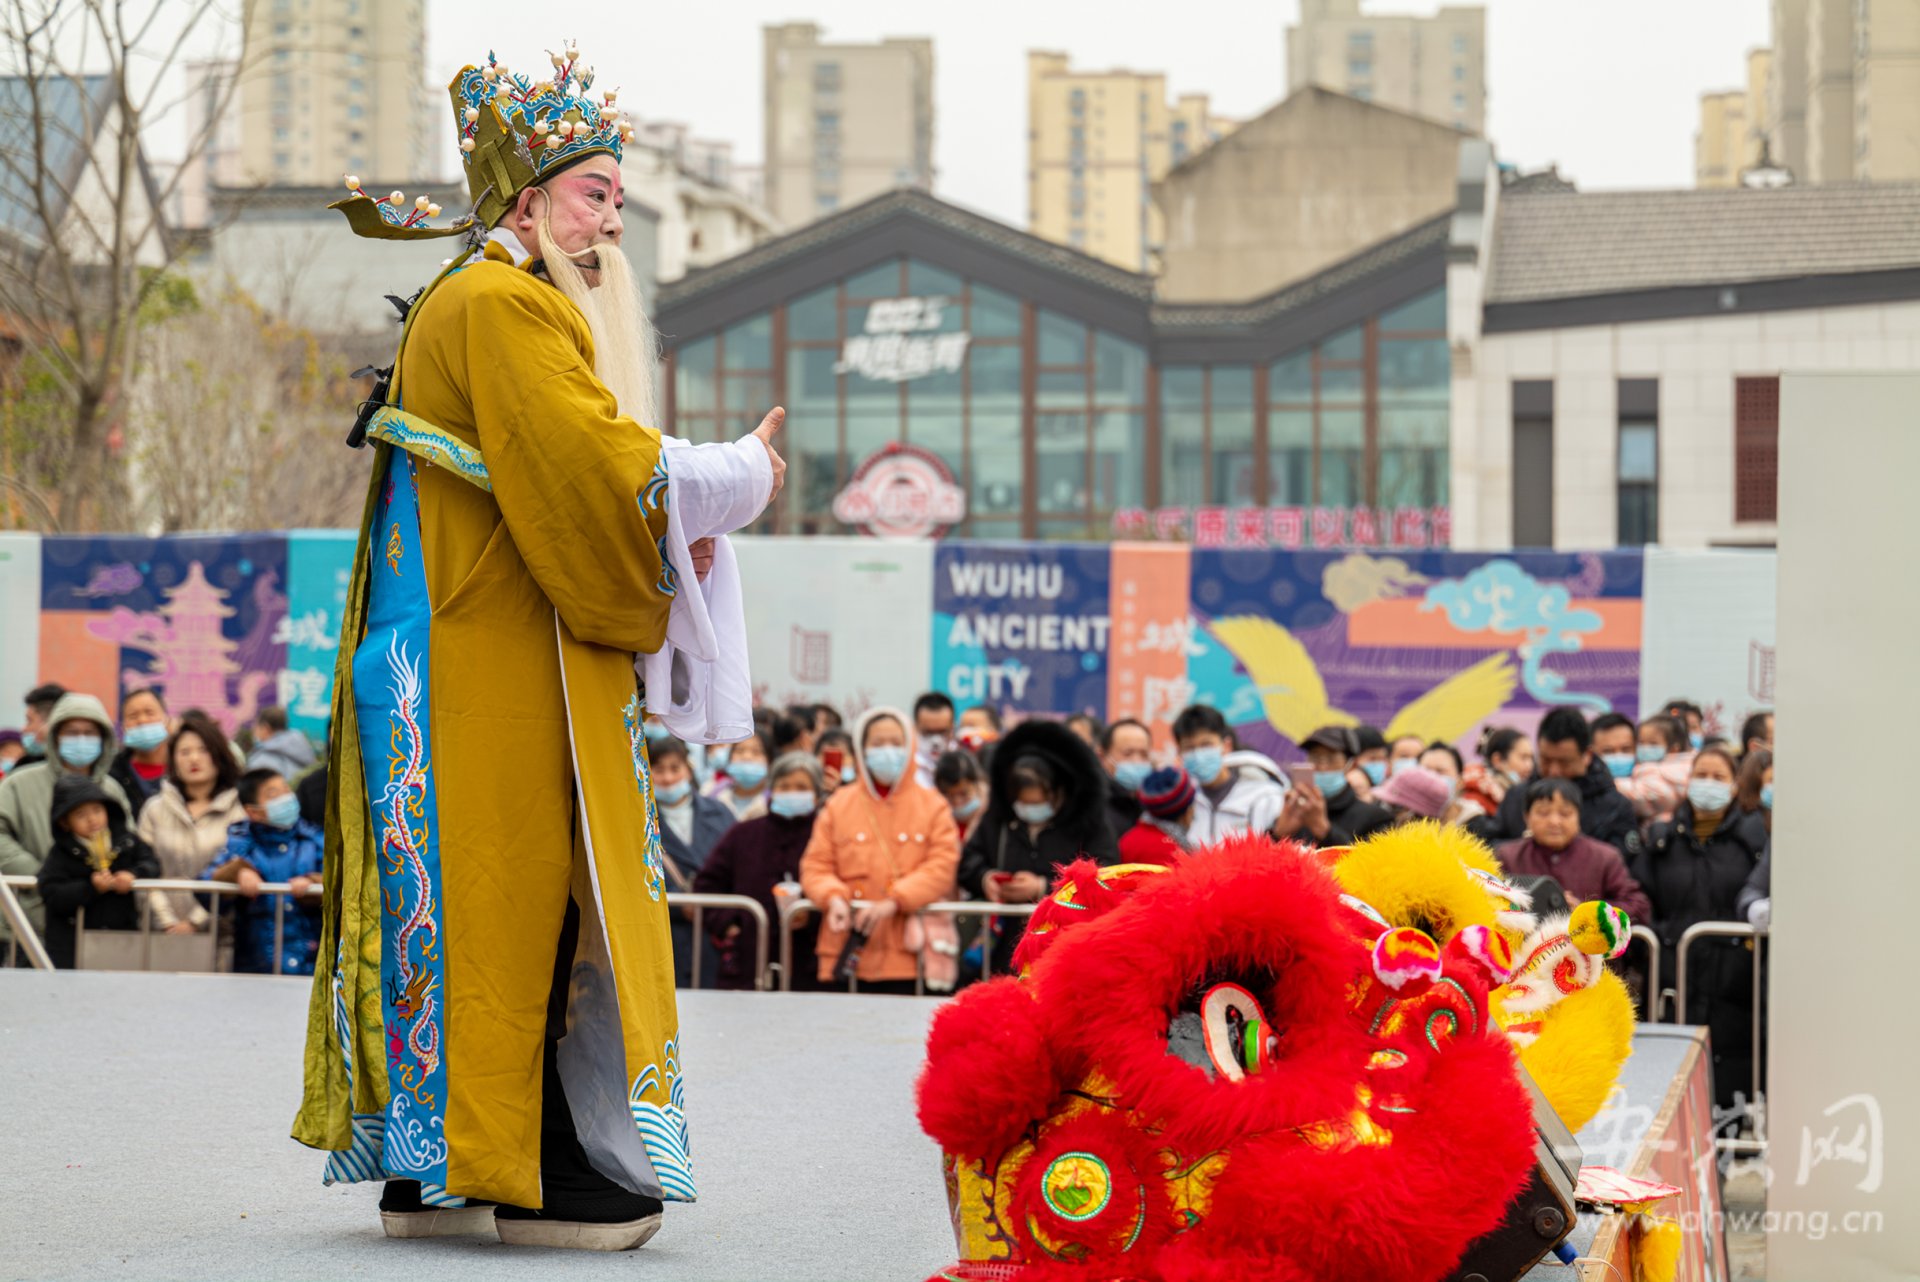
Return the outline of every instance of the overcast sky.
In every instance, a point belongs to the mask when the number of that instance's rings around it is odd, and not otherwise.
[[[1025,219],[1025,53],[1034,47],[1064,50],[1078,67],[1165,70],[1171,92],[1207,92],[1220,113],[1245,118],[1266,109],[1285,95],[1284,28],[1297,17],[1298,0],[1216,0],[1184,4],[1073,0],[980,0],[910,5],[879,0],[728,0],[701,5],[595,3],[529,4],[524,0],[429,0],[431,81],[443,85],[459,65],[483,57],[489,41],[511,66],[544,66],[543,50],[573,36],[605,85],[621,87],[621,105],[647,117],[687,121],[700,135],[733,140],[738,158],[755,162],[762,152],[761,29],[765,23],[812,19],[830,41],[871,41],[886,35],[931,36],[935,46],[935,159],[939,194],[1021,225]],[[1698,94],[1743,83],[1745,52],[1768,43],[1769,0],[1487,0],[1489,132],[1501,157],[1529,169],[1555,163],[1584,188],[1691,186]],[[1439,0],[1362,0],[1367,12],[1433,13]],[[529,13],[553,13],[552,30],[528,28]]]

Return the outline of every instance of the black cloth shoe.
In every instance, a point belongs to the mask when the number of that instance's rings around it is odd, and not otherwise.
[[[396,1238],[413,1238],[484,1233],[493,1228],[493,1203],[469,1199],[465,1207],[441,1207],[426,1205],[421,1199],[421,1183],[412,1180],[392,1179],[385,1182],[380,1200],[380,1210],[385,1236]]]

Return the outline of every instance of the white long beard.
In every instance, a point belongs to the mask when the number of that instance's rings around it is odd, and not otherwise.
[[[549,221],[542,218],[536,231],[540,255],[551,283],[582,310],[594,342],[596,374],[614,395],[621,413],[646,426],[659,427],[657,386],[658,336],[641,307],[629,260],[616,244],[602,243],[579,257],[598,254],[598,284],[588,284],[577,259],[566,254],[552,238]]]

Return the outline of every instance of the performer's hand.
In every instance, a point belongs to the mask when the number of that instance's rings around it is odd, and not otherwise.
[[[863,902],[855,918],[855,925],[860,931],[871,934],[898,912],[898,904],[891,897],[883,899]]]
[[[828,931],[836,933],[844,933],[849,929],[851,922],[851,912],[847,902],[843,897],[835,896],[830,899],[827,907],[826,924]]]
[[[241,893],[249,899],[257,897],[261,892],[264,881],[260,874],[254,869],[250,867],[243,867],[237,872],[237,884]]]
[[[773,445],[773,437],[784,422],[785,408],[776,406],[765,417],[752,434],[759,439],[767,451],[772,468],[772,488],[767,501],[770,505],[783,487],[786,464]]]
[[[697,581],[703,582],[709,577],[714,558],[715,540],[710,537],[697,540],[689,545],[689,552],[694,568]]]

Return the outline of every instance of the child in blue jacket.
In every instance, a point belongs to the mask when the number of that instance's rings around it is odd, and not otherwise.
[[[282,775],[270,769],[254,769],[241,776],[237,794],[249,818],[231,827],[226,848],[202,874],[202,879],[235,882],[241,890],[234,921],[234,969],[242,973],[314,974],[321,926],[317,884],[321,871],[324,846],[323,830],[301,818],[299,800]],[[275,955],[275,901],[286,899],[278,960]],[[260,888],[264,883],[291,883],[293,895],[261,897]]]

